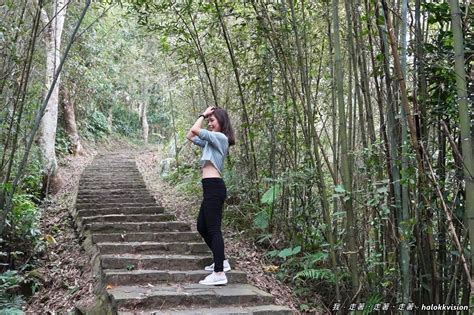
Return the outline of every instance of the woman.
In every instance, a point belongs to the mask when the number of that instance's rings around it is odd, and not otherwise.
[[[205,267],[205,271],[212,271],[212,273],[198,283],[208,285],[223,285],[227,284],[227,278],[224,272],[232,270],[229,263],[225,258],[224,253],[224,245],[221,228],[223,206],[226,196],[226,187],[222,177],[224,161],[228,153],[229,146],[235,144],[234,132],[227,113],[224,109],[215,107],[208,107],[198,118],[187,134],[187,138],[195,144],[203,148],[203,153],[200,162],[202,169],[203,200],[201,205],[197,223],[197,227],[198,231],[212,251],[214,263]],[[201,128],[204,119],[208,119],[208,126],[207,130]]]

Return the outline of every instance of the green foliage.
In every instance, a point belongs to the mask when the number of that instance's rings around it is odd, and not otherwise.
[[[285,260],[289,257],[299,254],[301,251],[301,246],[297,246],[293,248],[292,247],[286,248],[282,250],[274,250],[267,253],[268,256],[273,257],[279,257]]]
[[[56,135],[55,150],[57,155],[60,156],[64,156],[70,154],[69,150],[71,143],[68,136],[67,135],[63,128],[58,128]]]
[[[253,224],[256,228],[261,230],[265,230],[268,228],[269,224],[270,216],[268,207],[267,207],[262,210],[256,213],[254,217]]]
[[[107,118],[101,111],[95,110],[90,113],[85,122],[83,122],[84,133],[83,133],[86,138],[98,140],[108,135],[108,125]]]
[[[372,314],[375,305],[378,304],[384,303],[384,299],[382,295],[379,293],[371,293],[366,300],[364,310],[362,314],[366,315],[367,314]]]
[[[275,202],[279,197],[281,193],[281,190],[282,188],[280,184],[276,184],[269,188],[264,194],[261,199],[261,203],[269,205]]]
[[[24,280],[24,277],[20,275],[17,271],[8,270],[0,275],[0,304],[2,308],[0,311],[0,315],[23,314],[21,309],[25,302],[23,296],[11,293],[15,291],[20,285]]]
[[[138,113],[133,111],[128,110],[122,107],[114,107],[113,112],[113,130],[119,134],[125,136],[130,137],[134,137],[138,136],[140,132],[140,128],[139,117]]]
[[[194,196],[199,196],[201,189],[199,184],[200,180],[200,174],[198,170],[194,167],[190,165],[184,164],[179,167],[180,168],[174,167],[164,179],[175,186],[177,190],[189,195]]]
[[[319,265],[322,265],[326,260],[327,262],[328,254],[325,252],[316,252],[316,253],[305,255],[302,261],[303,270],[297,272],[294,278],[295,280],[299,279],[314,280],[326,280],[334,284],[336,283],[336,278],[335,274],[332,270],[325,268],[315,268]]]
[[[36,153],[31,155],[29,161],[28,165],[26,167],[25,174],[20,184],[20,190],[26,194],[32,196],[31,199],[33,202],[37,203],[41,195],[42,185],[42,167],[41,162]]]
[[[38,240],[40,235],[39,224],[39,219],[41,215],[41,212],[37,205],[32,201],[35,197],[28,194],[16,194],[13,198],[13,208],[7,217],[7,223],[10,227],[10,237],[14,240],[28,241],[34,243]]]
[[[391,300],[399,294],[400,276],[394,248],[398,243],[390,237],[412,241],[415,226],[421,238],[440,232],[434,224],[426,226],[414,219],[399,221],[396,215],[400,209],[394,206],[390,163],[400,167],[400,161],[392,161],[385,140],[396,150],[403,150],[399,132],[400,113],[395,113],[396,130],[390,130],[386,115],[388,104],[398,104],[399,91],[395,80],[389,87],[383,79],[394,76],[392,65],[378,45],[367,46],[369,33],[373,42],[385,40],[386,21],[376,17],[374,10],[360,6],[353,14],[362,14],[356,39],[367,62],[358,63],[361,84],[367,80],[370,95],[378,80],[381,98],[368,97],[352,103],[366,110],[364,116],[382,124],[371,141],[363,147],[357,111],[348,110],[350,127],[350,161],[353,180],[353,192],[339,184],[340,165],[330,162],[331,156],[341,160],[336,116],[331,104],[334,96],[331,43],[325,35],[329,26],[324,19],[315,18],[327,15],[327,6],[316,1],[298,3],[293,13],[289,6],[292,2],[249,3],[228,1],[220,2],[242,85],[237,88],[233,75],[234,66],[230,60],[214,6],[207,2],[140,1],[122,2],[128,10],[126,16],[114,8],[88,31],[77,44],[64,78],[77,84],[77,105],[80,123],[89,138],[107,137],[109,127],[116,133],[128,137],[139,137],[138,105],[149,103],[148,121],[153,134],[168,138],[176,134],[181,140],[199,112],[216,97],[220,105],[229,109],[241,142],[231,149],[231,162],[227,163],[228,206],[233,208],[225,218],[233,226],[259,241],[259,245],[277,248],[267,256],[280,266],[280,278],[294,285],[296,294],[310,299],[320,283],[332,289],[336,278],[340,281],[344,299],[350,298],[345,264],[347,212],[342,210],[341,201],[352,201],[355,214],[356,238],[366,247],[357,257],[365,276],[361,296],[371,291],[373,285],[385,288],[381,295],[368,295],[374,301]],[[415,113],[417,126],[429,129],[429,135],[420,133],[426,146],[425,157],[434,161],[442,154],[436,143],[439,121],[446,121],[455,142],[459,142],[453,57],[450,9],[446,2],[422,2],[421,22],[430,31],[422,35],[423,44],[410,41],[407,56],[410,61],[407,66],[407,84],[418,99],[410,99],[422,111]],[[443,223],[438,200],[428,187],[417,187],[424,170],[415,168],[415,157],[411,151],[407,167],[402,170],[400,184],[408,186],[411,215],[428,208],[427,219]],[[460,162],[448,151],[446,159],[433,164],[448,203],[460,219],[464,213],[464,196]],[[166,179],[181,192],[197,196],[199,191],[199,174],[196,168],[180,162],[178,168],[173,168]],[[334,251],[340,256],[338,270],[329,270],[327,234],[322,208],[323,200],[328,204],[335,238]],[[363,88],[365,84],[349,86],[352,71],[344,71],[344,89],[348,100],[358,94],[354,89]],[[10,23],[0,22],[0,37],[13,37],[14,33],[8,29]],[[66,152],[66,138],[59,132],[57,142],[58,153]],[[341,65],[347,69],[351,64],[347,47],[343,47]],[[473,51],[472,31],[466,28],[466,51]],[[104,113],[113,108],[113,127],[108,125]],[[298,36],[304,52],[303,63],[298,58]],[[244,95],[246,113],[237,96],[241,90]],[[310,311],[312,303],[304,302],[299,308]],[[428,90],[425,96],[419,89],[425,82]],[[423,56],[413,56],[419,47],[423,50]],[[319,174],[315,163],[322,164],[323,174]],[[393,92],[395,103],[389,99],[388,88]],[[99,13],[91,12],[89,24]],[[419,279],[413,279],[412,283],[421,288]],[[309,90],[302,88],[304,81],[309,82]],[[321,161],[316,161],[316,152],[321,152]],[[463,288],[461,281],[456,280],[455,287]],[[453,295],[460,296],[463,292],[456,289]],[[315,254],[302,256],[301,250]],[[377,33],[376,24],[382,27],[382,32]],[[375,57],[375,66],[371,65],[371,57]],[[247,144],[253,140],[253,149]],[[248,123],[240,118],[249,117]]]
[[[334,283],[336,279],[333,272],[329,269],[307,269],[302,271],[301,271],[296,274],[295,279],[299,278],[303,278],[311,280],[326,280],[330,281]]]

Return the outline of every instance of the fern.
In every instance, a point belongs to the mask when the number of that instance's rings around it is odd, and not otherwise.
[[[298,272],[294,278],[295,279],[303,278],[311,280],[327,280],[331,282],[335,282],[335,276],[333,272],[329,269],[308,269]]]

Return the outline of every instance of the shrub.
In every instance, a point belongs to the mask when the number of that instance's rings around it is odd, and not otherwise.
[[[12,271],[8,270],[0,275],[0,305],[3,307],[0,311],[0,315],[7,314],[24,314],[21,310],[22,306],[25,302],[22,295],[12,294],[14,293],[8,293],[18,287],[24,280],[23,276],[19,275],[16,271]]]
[[[13,198],[13,210],[8,214],[7,223],[10,227],[10,237],[14,240],[28,241],[34,243],[37,241],[41,233],[38,226],[41,213],[39,207],[32,201],[36,198],[29,194],[16,194]]]
[[[122,107],[115,107],[113,110],[113,130],[118,133],[124,136],[138,136],[140,133],[140,125],[138,112],[130,111]]]
[[[109,134],[107,118],[101,111],[95,110],[90,113],[85,122],[83,126],[85,130],[84,134],[86,138],[93,139],[99,139]]]

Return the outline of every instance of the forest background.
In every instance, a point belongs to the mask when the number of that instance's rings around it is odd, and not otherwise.
[[[338,301],[346,305],[355,301],[427,304],[470,304],[474,261],[469,238],[474,232],[474,170],[472,131],[474,44],[472,22],[474,14],[469,0],[431,0],[193,1],[155,1],[139,0],[98,2],[66,0],[1,1],[0,6],[0,161],[0,220],[1,248],[0,302],[13,309],[20,307],[26,298],[11,288],[27,282],[33,292],[42,288],[31,274],[37,257],[44,255],[49,240],[38,227],[44,202],[61,187],[58,159],[71,154],[80,155],[84,145],[119,136],[137,143],[159,143],[172,153],[167,161],[172,167],[166,178],[185,193],[199,197],[197,158],[184,138],[187,130],[206,106],[219,106],[228,110],[238,135],[236,146],[231,149],[224,175],[228,188],[226,227],[239,231],[264,251],[278,278],[293,287],[302,311],[313,308],[312,296],[317,292],[328,307]]]

